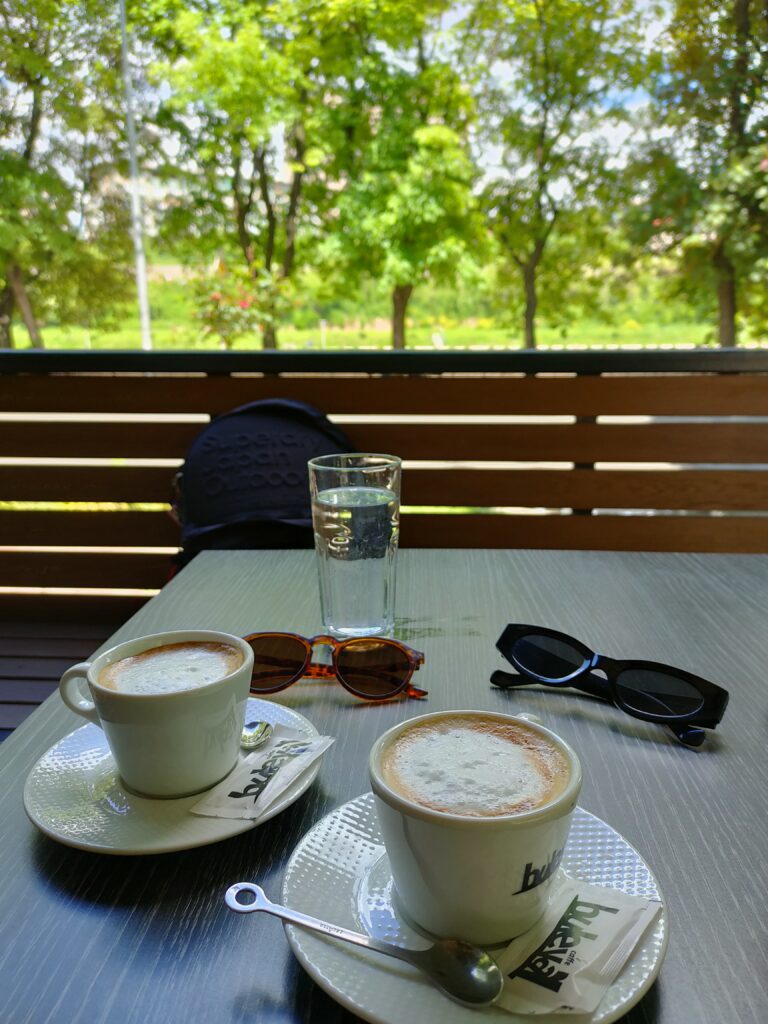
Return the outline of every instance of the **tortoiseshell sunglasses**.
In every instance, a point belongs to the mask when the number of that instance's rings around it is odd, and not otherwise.
[[[411,686],[410,681],[414,672],[424,661],[423,654],[396,640],[378,637],[363,637],[340,640],[324,634],[309,638],[294,633],[264,632],[243,637],[254,652],[254,665],[250,689],[253,694],[269,694],[279,692],[301,679],[337,679],[346,690],[357,697],[371,701],[387,700],[400,695],[421,699],[427,696],[427,691]],[[332,665],[312,662],[313,648],[321,645],[332,649]]]

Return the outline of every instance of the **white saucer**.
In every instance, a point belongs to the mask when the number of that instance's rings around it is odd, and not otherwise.
[[[424,945],[420,935],[403,920],[393,900],[391,876],[375,813],[372,794],[367,793],[334,810],[309,831],[294,850],[286,870],[281,901],[287,905],[333,923],[403,945]],[[316,983],[346,1008],[372,1024],[401,1024],[406,1021],[446,1024],[471,1024],[481,1018],[511,1024],[567,1024],[567,1016],[517,1016],[499,1008],[467,1009],[445,997],[413,967],[286,924],[287,937],[296,957]],[[567,873],[585,881],[661,900],[657,882],[639,854],[612,827],[577,807],[561,866]],[[591,1017],[579,1016],[580,1023],[607,1024],[622,1016],[646,993],[657,976],[666,950],[668,929],[664,906]]]
[[[103,732],[98,726],[89,723],[60,740],[32,768],[27,778],[23,794],[25,810],[33,823],[49,837],[76,848],[110,854],[153,854],[177,851],[210,844],[242,833],[254,827],[254,822],[248,820],[202,817],[188,813],[189,808],[200,800],[200,794],[179,799],[161,800],[141,797],[126,791],[118,775]],[[296,711],[275,703],[249,697],[245,721],[261,720],[284,725],[309,736],[318,736],[316,727]],[[304,793],[319,772],[320,764],[318,760],[307,772],[297,778],[266,812],[259,824],[277,815]]]

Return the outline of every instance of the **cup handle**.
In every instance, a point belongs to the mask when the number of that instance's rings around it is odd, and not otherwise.
[[[100,726],[100,720],[93,701],[83,697],[78,684],[87,680],[87,673],[90,667],[90,662],[77,664],[65,671],[59,683],[60,696],[69,709],[75,713]]]

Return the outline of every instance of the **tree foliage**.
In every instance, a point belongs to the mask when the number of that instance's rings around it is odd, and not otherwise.
[[[633,167],[639,201],[627,217],[637,240],[676,257],[679,270],[678,286],[717,323],[716,336],[722,345],[735,345],[739,322],[750,325],[755,332],[768,328],[768,12],[761,0],[676,0],[671,24],[662,39],[664,61],[653,81],[654,106],[651,139]]]
[[[122,117],[114,9],[104,0],[0,0],[0,21],[5,39],[0,51],[0,346],[11,345],[13,311],[19,310],[34,344],[43,344],[39,320],[92,325],[103,321],[132,286],[126,264],[130,248],[126,205],[118,177],[122,168]]]
[[[201,325],[223,343],[258,332],[265,346],[276,346],[279,326],[299,301],[348,303],[355,294],[388,296],[395,345],[405,345],[409,302],[419,285],[482,287],[505,323],[521,323],[529,346],[542,320],[566,330],[575,316],[606,311],[608,293],[627,286],[634,267],[658,261],[666,283],[712,323],[722,344],[734,343],[742,323],[755,333],[768,329],[768,14],[760,0],[443,0],[129,0],[133,82],[139,105],[139,146],[145,189],[152,194],[154,246],[199,269],[207,266],[198,295]],[[0,0],[0,345],[11,345],[14,319],[23,321],[33,344],[43,344],[42,323],[98,324],[117,310],[132,287],[125,177],[124,104],[116,7],[113,0]],[[666,28],[652,36],[651,24],[663,15]]]
[[[320,260],[347,288],[364,275],[373,276],[392,298],[393,346],[405,347],[407,307],[415,287],[424,280],[454,281],[461,268],[475,262],[484,239],[472,186],[478,175],[470,157],[468,135],[473,113],[472,99],[440,38],[439,26],[446,4],[414,5],[391,3],[378,10],[376,23],[366,22],[369,37],[362,36],[361,51],[369,72],[362,89],[360,79],[346,82],[333,115],[340,128],[355,122],[357,129],[340,148],[335,163],[335,201],[328,211],[326,240],[319,250]],[[387,38],[386,46],[375,46],[375,39]]]
[[[539,309],[556,317],[565,299],[579,292],[582,302],[588,299],[587,283],[599,283],[599,269],[610,238],[610,218],[619,197],[616,146],[611,144],[610,132],[630,118],[629,100],[642,82],[647,66],[642,47],[643,18],[636,0],[596,0],[588,5],[578,0],[476,0],[463,26],[467,42],[468,72],[474,70],[480,112],[479,142],[498,154],[495,167],[488,173],[481,198],[496,245],[503,281],[517,278],[527,346],[535,346],[535,323]]]

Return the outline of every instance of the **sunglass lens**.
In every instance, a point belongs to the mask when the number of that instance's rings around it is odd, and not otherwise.
[[[407,653],[397,646],[381,640],[362,638],[347,643],[338,653],[337,662],[339,676],[349,689],[363,697],[381,699],[391,696],[399,692],[410,671],[410,665]]]
[[[618,699],[629,709],[656,716],[674,718],[692,714],[700,710],[704,702],[702,695],[693,684],[679,677],[660,671],[649,669],[635,668],[622,671],[615,682]]]
[[[246,639],[254,652],[254,663],[250,690],[259,693],[275,692],[285,687],[302,671],[306,658],[306,648],[301,641],[293,637],[276,634],[261,634]]]
[[[530,634],[517,640],[513,645],[512,658],[517,667],[530,674],[539,678],[554,682],[567,679],[586,665],[586,660],[579,650],[562,640],[544,635]]]

